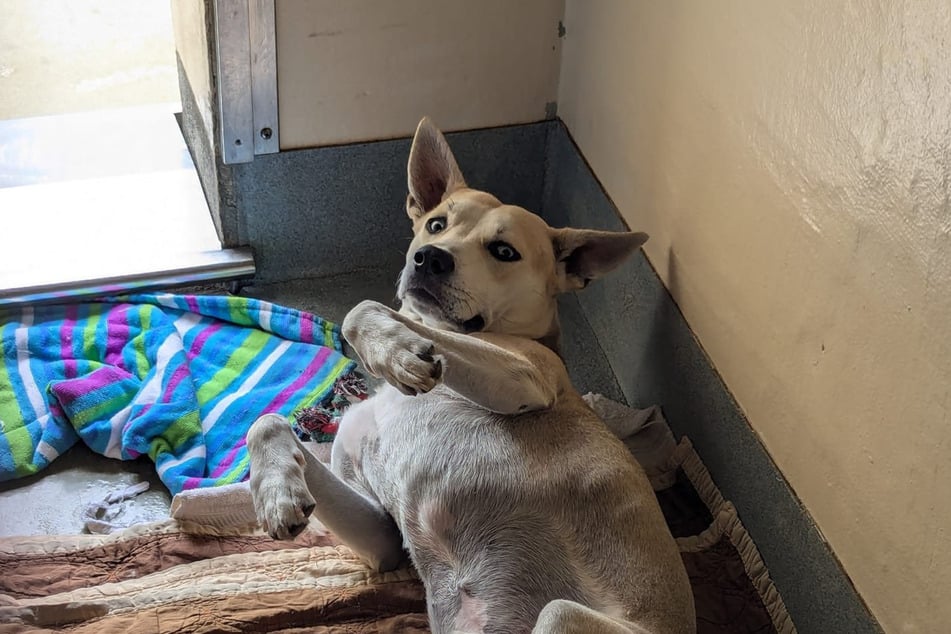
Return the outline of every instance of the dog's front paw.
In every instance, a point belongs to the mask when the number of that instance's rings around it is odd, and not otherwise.
[[[418,335],[401,324],[397,324],[401,327],[401,331],[392,334],[389,340],[391,342],[378,373],[389,383],[407,395],[415,395],[428,392],[434,388],[442,378],[443,366],[442,360],[437,354],[433,342]]]
[[[304,475],[305,458],[295,439],[287,435],[293,433],[285,418],[274,415],[268,415],[258,419],[249,431],[247,441],[251,461],[250,476],[250,487],[255,511],[259,524],[272,538],[282,540],[291,539],[303,531],[315,506],[315,501],[307,487]]]
[[[433,342],[419,335],[399,320],[394,311],[372,301],[364,301],[352,310],[344,320],[343,332],[363,362],[365,368],[372,375],[382,378],[405,394],[414,395],[431,391],[442,379],[443,363],[434,347]]]

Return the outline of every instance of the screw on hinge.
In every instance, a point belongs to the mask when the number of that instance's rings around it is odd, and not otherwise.
[[[236,146],[240,146],[242,143],[241,139],[236,139],[234,143]]]
[[[260,135],[264,140],[268,140],[272,137],[273,133],[272,129],[269,127],[265,127],[260,130]]]

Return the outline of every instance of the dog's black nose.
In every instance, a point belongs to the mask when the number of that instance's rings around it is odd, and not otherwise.
[[[452,255],[448,252],[432,245],[426,245],[415,252],[413,259],[417,271],[426,274],[437,276],[449,275],[454,269],[454,260]]]

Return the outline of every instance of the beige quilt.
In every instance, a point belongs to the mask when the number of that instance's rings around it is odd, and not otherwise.
[[[108,536],[88,535],[0,539],[0,632],[61,632],[97,634],[295,632],[354,634],[384,632],[403,633],[428,632],[423,587],[409,566],[384,574],[372,573],[315,521],[294,541],[276,542],[252,526],[217,528],[188,521],[170,520],[161,523],[138,526]],[[664,514],[679,545],[692,583],[697,607],[698,633],[792,633],[796,631],[752,541],[730,503],[723,498],[687,439],[682,440],[664,461],[648,469]]]

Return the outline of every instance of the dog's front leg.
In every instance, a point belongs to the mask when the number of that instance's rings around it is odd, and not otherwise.
[[[247,444],[251,462],[250,481],[253,502],[260,524],[274,539],[287,539],[300,533],[306,525],[308,516],[314,511],[320,521],[374,569],[384,571],[396,568],[404,556],[400,533],[392,519],[380,505],[357,492],[316,458],[297,438],[286,419],[279,415],[269,414],[261,417],[251,427],[247,435]]]
[[[516,338],[485,334],[475,336],[430,328],[376,302],[364,301],[348,313],[343,324],[344,335],[358,354],[369,372],[382,378],[405,393],[413,395],[430,391],[440,381],[457,393],[488,410],[505,414],[517,414],[551,407],[560,391],[567,385],[567,375],[561,362],[556,355],[542,346]],[[503,347],[495,342],[505,342],[513,347]]]

